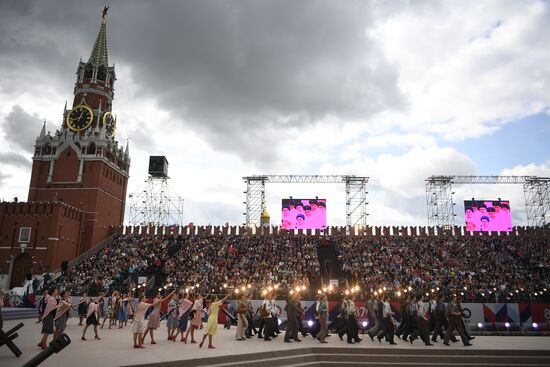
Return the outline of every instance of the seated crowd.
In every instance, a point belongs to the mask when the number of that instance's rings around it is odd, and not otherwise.
[[[341,270],[351,285],[359,285],[363,296],[383,287],[397,291],[412,287],[416,290],[443,289],[462,294],[468,301],[496,301],[517,300],[520,294],[536,300],[542,290],[550,288],[550,240],[544,237],[538,238],[534,236],[510,237],[358,237],[340,235],[331,237],[303,237],[282,235],[260,236],[175,236],[120,235],[108,246],[70,270],[57,281],[58,288],[80,293],[92,289],[107,291],[135,286],[136,274],[161,274],[171,282],[183,287],[199,284],[202,289],[208,292],[220,290],[224,284],[231,286],[250,284],[259,290],[267,283],[278,283],[284,288],[299,284],[309,284],[307,280],[321,276],[317,250],[317,246],[330,245],[335,246]]]
[[[158,238],[150,236],[129,235],[117,237],[110,245],[68,271],[67,275],[59,278],[57,284],[60,289],[71,289],[75,292],[80,293],[92,287],[106,291],[111,288],[131,286],[132,274],[150,274],[161,273],[170,281],[182,287],[198,284],[205,290],[218,290],[225,284],[235,285],[250,284],[260,289],[266,281],[289,286],[294,283],[307,284],[307,280],[313,275],[319,274],[316,242],[312,239],[302,239],[281,237],[213,236],[202,237],[196,236],[169,236]]]
[[[343,238],[338,242],[339,256],[343,271],[348,279],[353,279],[368,292],[372,292],[383,287],[396,290],[403,290],[410,287],[427,291],[444,289],[459,294],[469,301],[496,301],[535,299],[550,287],[550,239],[526,236],[524,237],[476,237],[462,238],[450,237],[411,237]]]

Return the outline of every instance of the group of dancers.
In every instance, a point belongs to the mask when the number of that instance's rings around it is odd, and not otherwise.
[[[59,292],[55,287],[45,292],[39,303],[39,319],[37,323],[42,323],[42,338],[38,344],[39,348],[46,349],[49,336],[53,334],[54,339],[60,336],[64,332],[72,310],[77,310],[79,317],[79,326],[84,326],[81,339],[85,341],[88,328],[92,325],[96,340],[101,340],[98,333],[98,326],[104,327],[108,321],[108,328],[117,327],[121,329],[127,325],[129,319],[131,319],[134,348],[145,348],[144,343],[147,336],[151,338],[151,344],[157,344],[154,337],[154,331],[160,327],[161,315],[161,305],[168,300],[168,308],[166,316],[167,334],[167,340],[176,341],[177,337],[181,334],[181,341],[187,343],[188,337],[191,337],[190,343],[197,343],[195,339],[195,330],[203,328],[202,321],[204,309],[203,298],[199,293],[194,295],[194,301],[190,300],[190,294],[173,291],[163,298],[159,291],[152,302],[147,302],[143,294],[137,298],[137,303],[132,292],[127,294],[115,291],[108,299],[102,291],[98,297],[88,297],[84,293],[78,303],[71,303],[71,292],[65,291]],[[227,295],[220,300],[215,295],[210,301],[208,311],[208,319],[202,340],[198,346],[202,348],[205,341],[208,337],[208,348],[214,349],[213,338],[217,331],[219,307],[231,296]],[[190,328],[187,327],[190,319]],[[107,307],[105,312],[105,303]]]
[[[156,344],[154,333],[160,326],[162,304],[168,302],[166,317],[167,340],[175,342],[179,336],[181,342],[196,344],[195,332],[203,327],[203,316],[208,315],[202,339],[198,344],[201,349],[208,337],[208,349],[214,349],[213,338],[217,333],[219,309],[231,294],[220,299],[215,295],[205,300],[198,292],[191,297],[189,293],[174,291],[164,297],[158,292],[152,302],[147,302],[143,294],[136,299],[132,293],[125,294],[116,291],[108,298],[101,292],[98,297],[88,297],[85,293],[78,303],[71,303],[71,294],[67,291],[58,292],[56,288],[51,288],[42,298],[39,305],[39,320],[42,324],[42,338],[38,345],[42,349],[46,349],[49,336],[53,334],[54,339],[60,336],[65,330],[72,309],[78,310],[80,325],[84,326],[80,340],[86,340],[86,331],[93,326],[95,340],[101,340],[98,333],[98,326],[103,328],[107,322],[109,330],[113,327],[124,328],[131,318],[133,341],[133,348],[142,349],[148,336],[152,344]],[[464,345],[469,347],[471,338],[464,326],[460,304],[454,295],[448,302],[442,297],[435,295],[426,306],[422,296],[414,297],[401,302],[402,321],[398,327],[395,322],[389,296],[370,298],[366,304],[369,317],[374,326],[366,330],[371,339],[377,338],[380,343],[384,339],[391,344],[395,344],[394,334],[412,344],[418,337],[427,345],[433,345],[439,336],[447,346],[450,341],[457,342],[454,332],[458,332]],[[228,329],[233,318],[237,325],[235,336],[236,340],[243,341],[256,335],[266,341],[274,340],[281,333],[279,316],[281,311],[275,302],[276,292],[265,293],[265,298],[260,307],[255,311],[249,294],[239,294],[234,316],[223,310],[229,316]],[[300,342],[299,333],[304,337],[310,334],[321,343],[327,343],[326,339],[329,335],[328,315],[329,309],[326,294],[319,294],[312,308],[316,320],[309,325],[308,333],[303,327],[302,318],[306,311],[302,306],[300,292],[291,292],[284,308],[287,314],[286,329],[283,342]],[[337,318],[331,323],[330,328],[336,331],[342,341],[345,334],[349,344],[360,343],[357,315],[358,309],[351,294],[342,300]],[[255,327],[254,317],[259,317],[259,328]]]

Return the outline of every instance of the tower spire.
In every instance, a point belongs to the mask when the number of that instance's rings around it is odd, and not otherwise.
[[[89,60],[92,64],[99,65],[103,64],[108,67],[108,58],[107,41],[106,30],[107,12],[109,7],[105,6],[102,13],[101,24],[99,32],[94,45],[92,49],[91,54]]]
[[[39,138],[44,138],[46,135],[46,120],[44,117],[43,125],[40,133]]]

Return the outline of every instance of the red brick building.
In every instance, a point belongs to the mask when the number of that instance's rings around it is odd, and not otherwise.
[[[65,108],[61,125],[53,136],[43,127],[36,141],[27,203],[0,203],[0,273],[9,274],[11,287],[21,285],[21,274],[26,274],[31,266],[35,274],[60,268],[61,261],[72,259],[107,238],[113,226],[120,226],[123,222],[130,163],[128,145],[124,148],[115,140],[116,118],[112,113],[116,76],[114,67],[108,65],[106,26],[107,20],[105,11],[101,20],[100,30],[87,62],[80,61],[77,69],[72,108]]]

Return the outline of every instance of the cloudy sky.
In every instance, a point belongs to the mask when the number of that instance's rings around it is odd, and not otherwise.
[[[185,222],[221,224],[244,222],[244,176],[256,174],[350,174],[369,176],[369,224],[421,225],[426,223],[424,179],[433,174],[509,174],[550,176],[550,1],[306,1],[204,1],[149,1],[111,0],[108,24],[109,61],[116,64],[117,80],[113,111],[118,117],[117,139],[122,145],[129,139],[132,162],[129,192],[138,190],[146,178],[148,156],[160,154],[168,156],[172,188],[185,199]],[[65,100],[70,102],[79,58],[87,60],[99,28],[100,13],[106,2],[0,0],[0,199],[27,198],[33,144],[44,118],[51,133],[60,127]],[[280,199],[286,196],[327,198],[330,224],[345,224],[344,191],[342,185],[271,185],[267,187],[268,208],[275,222],[280,221]],[[510,199],[516,224],[526,224],[522,187],[464,185],[455,187],[457,202],[470,197]]]

